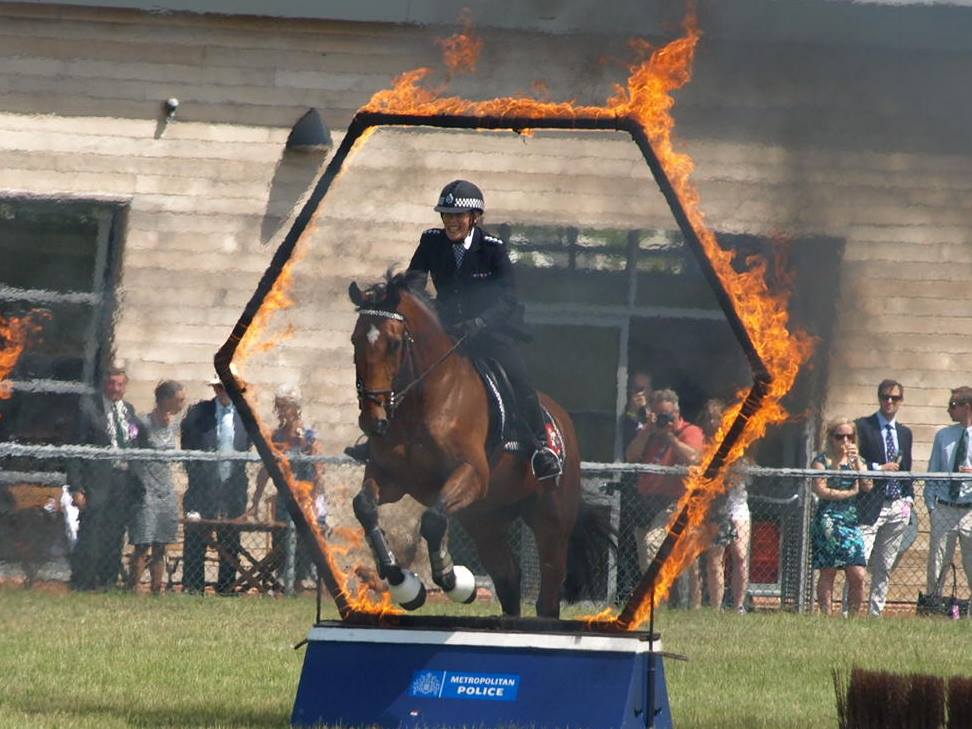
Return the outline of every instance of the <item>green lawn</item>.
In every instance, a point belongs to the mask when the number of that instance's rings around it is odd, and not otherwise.
[[[158,599],[122,594],[69,596],[0,588],[0,727],[111,729],[117,727],[286,727],[304,653],[291,648],[305,636],[316,612],[311,598],[288,599],[167,596]],[[905,672],[972,674],[972,625],[967,621],[922,620],[911,618],[849,621],[783,614],[719,615],[709,612],[665,611],[657,622],[667,650],[687,655],[689,662],[666,662],[676,726],[680,729],[719,727],[836,727],[831,669],[850,665]]]

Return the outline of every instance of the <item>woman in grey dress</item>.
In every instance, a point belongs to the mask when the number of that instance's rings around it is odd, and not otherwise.
[[[170,461],[137,461],[133,466],[144,488],[142,498],[135,506],[130,531],[130,540],[134,547],[131,557],[128,586],[133,591],[138,584],[148,563],[151,591],[158,596],[161,591],[166,545],[177,541],[179,510]],[[150,447],[165,450],[175,449],[179,440],[174,419],[185,407],[186,397],[182,384],[166,379],[155,388],[155,407],[145,418],[142,426]]]

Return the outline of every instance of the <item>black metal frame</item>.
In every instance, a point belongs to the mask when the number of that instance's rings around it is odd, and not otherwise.
[[[360,110],[353,118],[346,135],[275,254],[231,334],[215,356],[215,366],[278,490],[291,492],[284,470],[243,393],[242,385],[229,368],[238,347],[293,254],[298,243],[355,145],[369,129],[384,126],[520,131],[526,129],[618,131],[628,133],[640,149],[683,234],[749,362],[755,380],[738,414],[701,474],[706,480],[716,477],[725,464],[726,457],[767,394],[772,379],[715,268],[707,256],[698,231],[693,226],[676,191],[649,140],[646,130],[632,116],[585,116],[563,118],[397,114]],[[325,545],[319,544],[299,508],[291,502],[291,514],[297,528],[315,548],[311,552],[322,581],[332,595],[343,621],[356,624],[415,625],[447,625],[454,628],[513,625],[508,618],[436,618],[367,613],[354,609],[340,589]],[[688,502],[677,515],[668,534],[626,605],[614,621],[545,621],[529,618],[531,629],[616,633],[633,629],[646,604],[654,602],[654,587],[659,573],[687,528],[690,510]]]

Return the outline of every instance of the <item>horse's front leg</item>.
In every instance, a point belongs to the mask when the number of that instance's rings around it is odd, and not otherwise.
[[[380,577],[386,580],[394,601],[407,610],[416,610],[424,604],[426,597],[426,589],[420,579],[410,570],[403,568],[398,562],[379,523],[379,515],[380,491],[378,482],[367,474],[360,490],[353,500],[353,510],[364,531],[366,539],[372,551]]]
[[[420,532],[428,545],[432,579],[452,601],[468,604],[476,599],[475,577],[467,567],[454,564],[448,548],[448,527],[449,515],[481,498],[485,490],[483,475],[468,464],[463,464],[451,475],[434,504],[422,514]]]

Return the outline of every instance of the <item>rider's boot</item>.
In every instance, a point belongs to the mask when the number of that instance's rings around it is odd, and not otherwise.
[[[523,400],[524,416],[535,438],[535,450],[531,458],[531,466],[535,477],[539,480],[555,479],[562,474],[562,463],[560,457],[549,447],[546,428],[538,397],[534,392]]]
[[[353,459],[362,463],[367,463],[370,456],[370,448],[369,441],[366,439],[359,443],[345,448],[344,453]]]

